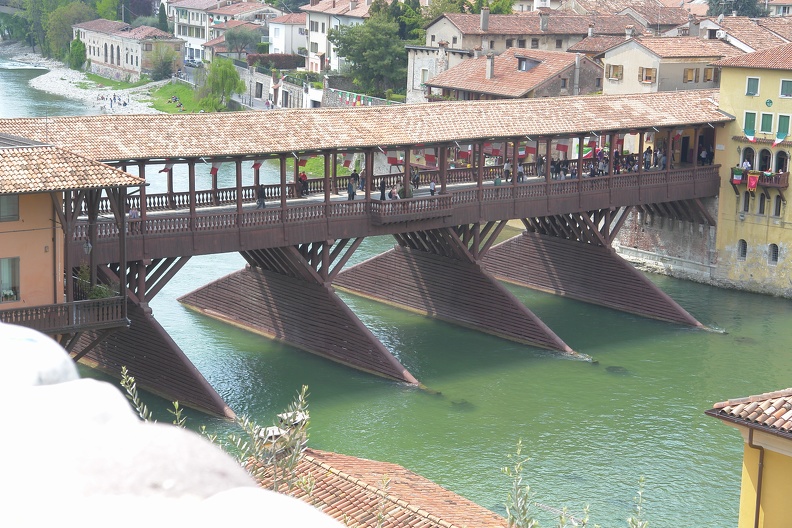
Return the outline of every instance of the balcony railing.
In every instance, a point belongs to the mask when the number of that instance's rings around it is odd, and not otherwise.
[[[733,167],[731,170],[731,183],[735,185],[748,184],[748,176],[758,176],[757,185],[768,188],[788,189],[789,172],[780,172],[776,173],[759,171],[749,171]]]
[[[82,301],[5,310],[0,310],[0,321],[27,327],[49,334],[60,334],[95,329],[128,326],[128,321],[123,315],[123,308],[126,301],[122,296],[103,299]]]

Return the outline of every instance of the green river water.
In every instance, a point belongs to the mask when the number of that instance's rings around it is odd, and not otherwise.
[[[521,438],[530,457],[525,476],[540,503],[579,511],[589,503],[592,521],[607,527],[625,526],[641,476],[646,477],[644,515],[654,527],[734,527],[737,521],[742,440],[736,431],[703,414],[716,401],[792,386],[792,328],[789,301],[652,276],[652,280],[703,323],[724,332],[703,331],[655,321],[517,287],[509,289],[576,350],[593,357],[596,364],[565,359],[554,353],[513,343],[346,294],[340,294],[358,316],[428,390],[423,390],[360,373],[304,352],[198,315],[182,307],[175,298],[245,265],[239,254],[194,257],[151,303],[154,315],[233,410],[267,424],[290,402],[302,384],[309,385],[311,418],[309,446],[399,464],[500,514],[511,482],[499,471]],[[0,61],[0,117],[82,114],[92,112],[78,103],[48,96],[27,87],[26,80],[37,72],[6,69]],[[349,265],[391,248],[394,239],[383,237],[366,240]],[[232,430],[231,424],[190,412],[189,423],[222,433]],[[168,420],[163,401],[146,395],[162,422]],[[149,192],[159,192],[165,182],[151,169]],[[232,167],[226,166],[220,172],[232,187]],[[546,527],[554,524],[548,513],[537,513]],[[270,167],[264,179],[275,178],[274,168]],[[83,375],[97,375],[83,368]]]

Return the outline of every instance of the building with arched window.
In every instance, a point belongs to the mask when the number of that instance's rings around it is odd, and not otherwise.
[[[715,152],[715,162],[722,165],[722,180],[720,193],[716,244],[718,259],[714,280],[752,291],[792,297],[792,289],[787,278],[792,271],[792,255],[788,252],[792,246],[792,214],[787,207],[792,137],[792,43],[718,61],[711,65],[721,69],[720,109],[737,118],[726,126]]]

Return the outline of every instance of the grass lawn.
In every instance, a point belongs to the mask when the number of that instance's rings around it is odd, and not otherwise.
[[[86,73],[86,77],[101,87],[107,87],[116,90],[120,90],[138,87],[149,83],[151,80],[146,77],[135,83],[111,80],[92,73]],[[89,88],[91,87],[79,85],[80,88]]]
[[[152,95],[152,106],[157,110],[168,113],[180,113],[181,109],[176,107],[176,103],[170,102],[172,97],[176,95],[183,105],[183,112],[188,113],[198,112],[201,109],[195,97],[195,93],[190,86],[179,83],[171,84],[169,83],[156,90]]]

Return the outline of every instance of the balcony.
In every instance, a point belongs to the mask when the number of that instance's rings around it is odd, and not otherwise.
[[[28,327],[50,335],[73,333],[79,331],[102,329],[116,327],[126,327],[129,323],[124,314],[125,297],[114,297],[97,300],[89,300],[14,309],[0,310],[0,322]]]
[[[753,191],[760,186],[763,189],[777,189],[781,195],[782,199],[786,200],[782,191],[788,188],[789,172],[778,172],[778,173],[758,171],[747,171],[734,166],[731,170],[731,175],[730,182],[736,195],[740,194],[739,185],[746,184],[749,191]]]

